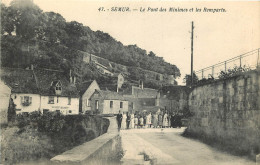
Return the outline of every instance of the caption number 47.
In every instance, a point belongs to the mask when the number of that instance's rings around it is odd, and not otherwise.
[[[97,9],[100,11],[105,11],[104,7],[101,7]]]

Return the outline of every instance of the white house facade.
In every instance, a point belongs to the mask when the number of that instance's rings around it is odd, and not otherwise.
[[[31,112],[40,110],[41,102],[41,96],[38,94],[20,93],[12,93],[11,98],[12,98],[14,103],[16,106],[16,113],[18,114],[23,112],[27,112],[29,113]]]
[[[62,71],[58,71],[45,69],[39,69],[35,70],[29,69],[14,69],[4,68],[1,73],[1,77],[10,87],[12,92],[11,97],[15,105],[16,113],[29,113],[35,111],[40,111],[43,113],[49,111],[56,111],[61,113],[67,115],[79,114],[79,93],[76,87],[75,82],[76,78],[75,78],[70,75],[70,77],[66,77]]]
[[[40,110],[44,113],[48,111],[54,111],[62,113],[64,115],[68,115],[79,114],[79,98],[75,98],[59,96],[41,96],[41,105]]]

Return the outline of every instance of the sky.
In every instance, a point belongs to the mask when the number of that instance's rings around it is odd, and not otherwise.
[[[182,84],[185,74],[190,74],[191,38],[191,22],[194,21],[194,70],[196,71],[258,48],[260,48],[260,2],[254,1],[249,2],[241,1],[182,1],[165,1],[147,0],[137,1],[101,0],[97,1],[79,0],[32,0],[44,11],[53,11],[59,13],[68,21],[77,21],[90,28],[95,31],[98,30],[108,33],[114,38],[126,45],[135,44],[141,48],[147,50],[147,52],[152,51],[158,56],[163,57],[165,61],[175,65],[180,69],[182,76],[177,80],[179,84]],[[168,7],[194,9],[199,8],[203,10],[205,8],[224,8],[226,12],[215,13],[209,12],[140,12],[141,7],[146,9],[151,8],[158,8],[162,7],[168,9]],[[133,11],[129,12],[112,12],[110,7],[128,7]],[[99,7],[104,7],[105,11],[99,11]],[[9,0],[2,0],[2,2],[8,4]],[[139,9],[134,12],[133,9]]]

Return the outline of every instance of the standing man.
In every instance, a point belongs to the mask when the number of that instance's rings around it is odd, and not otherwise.
[[[118,127],[118,131],[120,131],[121,127],[122,119],[123,117],[119,109],[119,113],[118,113],[116,118],[117,120]]]
[[[126,118],[127,128],[128,130],[130,125],[131,119],[131,117],[129,113],[127,111]]]

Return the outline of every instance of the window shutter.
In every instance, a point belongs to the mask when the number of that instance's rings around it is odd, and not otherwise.
[[[23,102],[23,96],[20,96],[21,100],[21,105]]]
[[[29,97],[29,102],[31,105],[32,101],[32,97]]]

